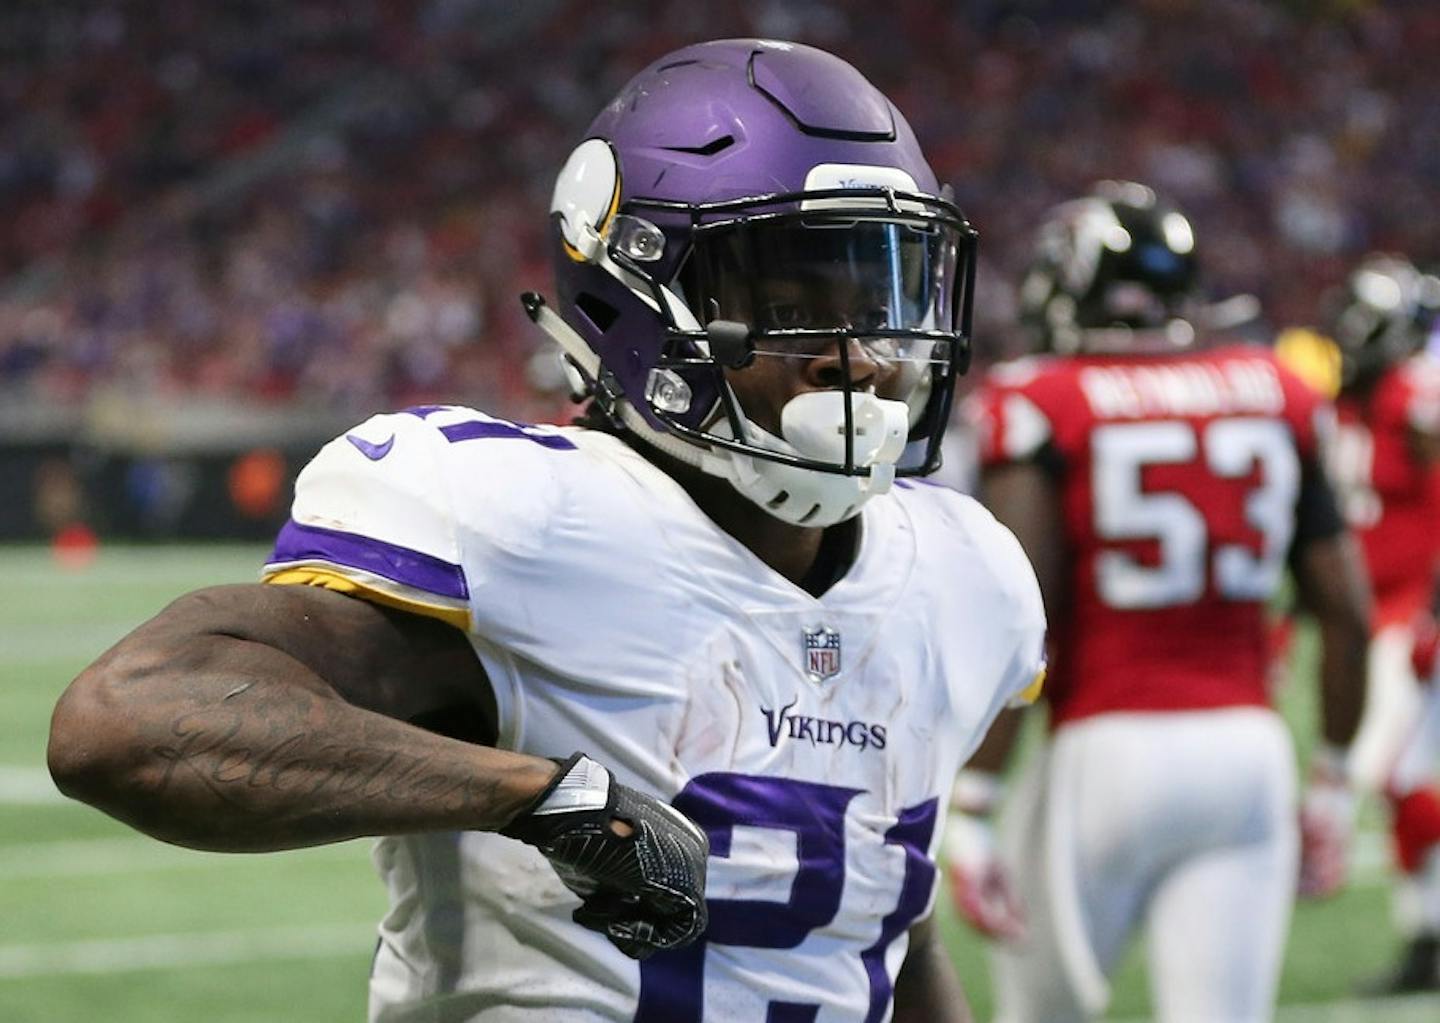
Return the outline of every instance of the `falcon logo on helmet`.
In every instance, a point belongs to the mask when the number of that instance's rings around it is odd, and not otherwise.
[[[530,315],[561,344],[579,381],[579,392],[614,422],[667,454],[729,481],[744,495],[784,521],[820,527],[844,520],[898,476],[923,475],[937,468],[955,378],[967,364],[976,233],[938,185],[902,115],[849,64],[810,47],[759,40],[729,40],[688,47],[662,58],[631,81],[592,125],[557,179],[552,205],[558,316],[536,295],[525,296]],[[793,396],[773,418],[741,402],[731,382],[756,360],[839,358],[835,385]],[[856,357],[887,367],[881,384],[855,381]]]

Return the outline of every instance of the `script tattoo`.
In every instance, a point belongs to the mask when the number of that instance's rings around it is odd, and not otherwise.
[[[253,707],[247,712],[226,706],[185,713],[174,720],[166,740],[151,747],[154,755],[165,766],[154,782],[157,793],[198,781],[217,798],[229,804],[255,810],[266,794],[300,795],[324,801],[325,812],[335,812],[363,802],[381,801],[456,811],[485,798],[482,790],[492,785],[442,763],[398,749],[388,736],[371,737],[361,730],[354,743],[337,742],[331,729],[305,727],[297,721],[285,725],[258,715]]]

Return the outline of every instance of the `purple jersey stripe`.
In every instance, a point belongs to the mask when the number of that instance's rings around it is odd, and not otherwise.
[[[281,529],[269,560],[271,564],[318,560],[363,570],[419,590],[452,599],[468,600],[468,587],[461,567],[430,555],[362,535],[297,523],[291,520]]]
[[[574,450],[577,446],[564,436],[531,430],[510,422],[494,420],[475,420],[440,427],[440,432],[451,442],[485,438],[522,438],[554,450]]]

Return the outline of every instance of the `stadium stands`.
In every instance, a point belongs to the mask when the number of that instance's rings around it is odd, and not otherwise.
[[[103,390],[145,395],[190,395],[349,409],[458,397],[519,418],[548,418],[560,407],[537,391],[526,364],[539,345],[514,296],[548,280],[533,212],[547,201],[551,173],[594,103],[644,60],[693,37],[753,33],[815,41],[857,62],[902,107],[983,234],[979,344],[1003,348],[1013,279],[1041,210],[1100,176],[1139,177],[1176,196],[1204,226],[1214,290],[1257,292],[1274,324],[1307,320],[1318,294],[1360,250],[1395,248],[1423,258],[1440,255],[1440,223],[1430,209],[1440,171],[1440,121],[1428,115],[1440,90],[1440,8],[1428,3],[1285,5],[1256,1],[951,5],[947,17],[918,0],[676,5],[663,15],[620,4],[597,15],[583,0],[253,3],[229,5],[128,0],[99,5],[8,5],[0,17],[0,313],[0,393],[75,403]]]

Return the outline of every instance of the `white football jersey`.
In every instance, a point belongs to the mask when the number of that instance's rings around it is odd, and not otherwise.
[[[818,599],[774,572],[711,521],[673,479],[617,438],[591,430],[516,425],[460,407],[428,407],[374,418],[326,446],[299,477],[293,511],[266,572],[270,582],[323,584],[451,622],[467,631],[495,690],[502,748],[558,758],[583,749],[625,784],[671,801],[706,829],[711,841],[708,933],[692,947],[636,963],[570,919],[578,901],[533,848],[488,832],[384,837],[375,855],[391,896],[372,977],[371,1019],[387,1021],[795,1021],[865,1023],[889,1019],[893,981],[906,952],[908,928],[930,911],[949,784],[1001,708],[1033,690],[1043,667],[1044,614],[1035,577],[1016,540],[973,500],[942,488],[906,480],[864,507],[858,556],[846,574]]]

